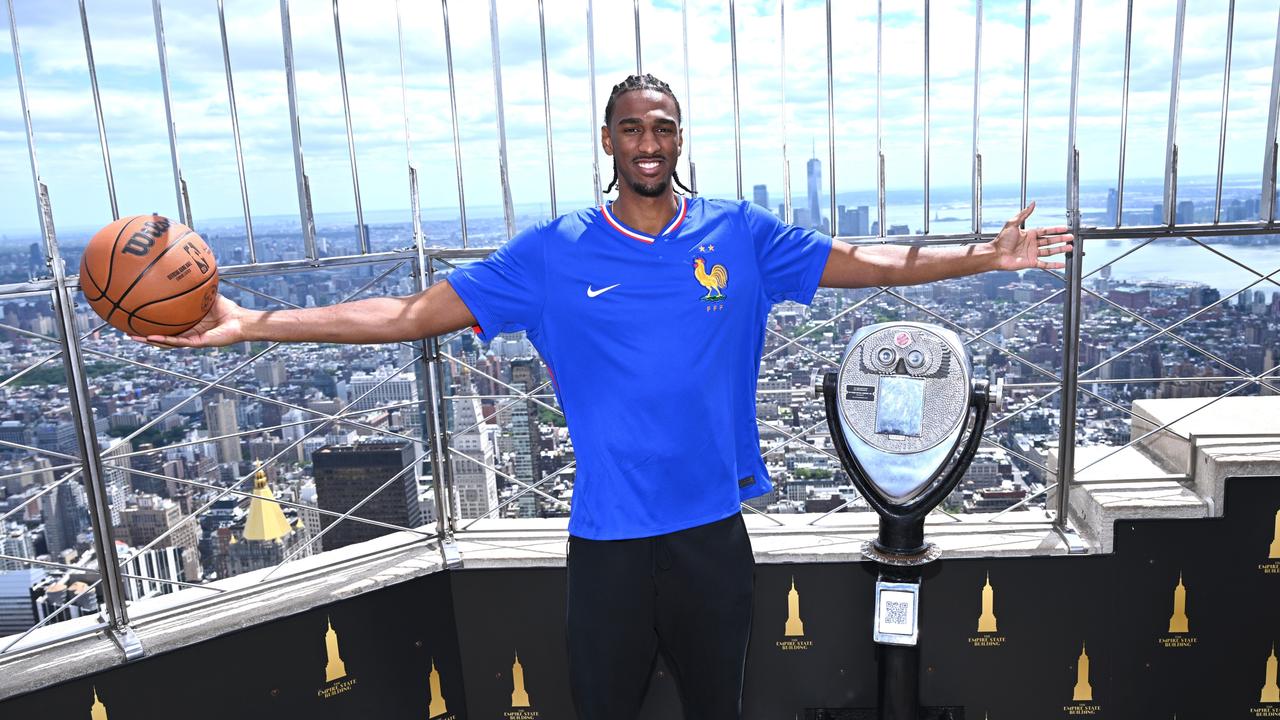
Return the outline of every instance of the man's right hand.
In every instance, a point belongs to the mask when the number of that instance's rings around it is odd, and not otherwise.
[[[255,311],[245,309],[219,293],[215,302],[203,319],[190,329],[180,334],[172,336],[152,335],[144,337],[140,336],[131,336],[134,340],[164,347],[220,347],[247,340],[244,330],[244,322],[247,316]]]

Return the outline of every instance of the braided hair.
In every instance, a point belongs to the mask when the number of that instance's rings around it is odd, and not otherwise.
[[[611,124],[615,103],[618,97],[629,92],[644,90],[653,90],[670,97],[675,104],[677,122],[681,121],[681,112],[679,102],[669,85],[651,74],[647,73],[642,75],[630,75],[622,82],[613,87],[605,108],[604,120],[606,127]],[[672,179],[676,187],[692,195],[697,193],[684,185],[678,177],[678,173],[673,171]],[[613,165],[613,177],[604,192],[610,193],[618,182],[617,163],[615,158]]]

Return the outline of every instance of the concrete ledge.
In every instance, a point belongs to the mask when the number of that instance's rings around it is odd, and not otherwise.
[[[1178,482],[1170,481],[1153,481],[1141,483],[1123,482],[1082,484],[1071,487],[1070,511],[1080,530],[1103,552],[1112,552],[1114,545],[1114,525],[1116,521],[1153,518],[1165,519],[1176,518],[1202,518],[1209,515],[1208,506],[1201,498]]]
[[[1236,476],[1280,475],[1280,438],[1261,438],[1239,437],[1208,440],[1194,438],[1196,449],[1194,484],[1197,493],[1211,505],[1213,515],[1219,516],[1223,513],[1226,478]]]

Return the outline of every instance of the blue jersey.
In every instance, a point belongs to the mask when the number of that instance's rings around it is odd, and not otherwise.
[[[502,332],[525,331],[550,371],[575,449],[577,466],[569,532],[575,536],[604,540],[653,536],[716,521],[739,511],[739,501],[768,492],[772,487],[760,454],[756,417],[756,389],[768,313],[774,304],[787,299],[807,304],[815,293],[832,244],[829,236],[788,225],[753,203],[681,198],[678,213],[660,235],[652,236],[623,225],[606,205],[566,215],[525,230],[484,260],[458,269],[447,279],[477,320],[480,336],[486,341]]]

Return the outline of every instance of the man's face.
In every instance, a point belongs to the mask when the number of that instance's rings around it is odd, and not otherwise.
[[[682,136],[679,126],[676,104],[670,96],[654,90],[632,90],[616,98],[611,126],[602,127],[602,142],[605,152],[614,157],[620,181],[637,194],[649,197],[658,197],[669,190],[682,144]]]

